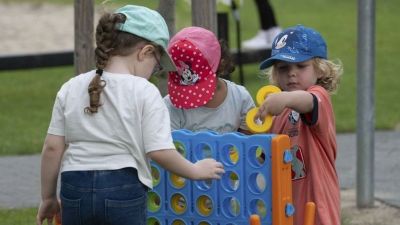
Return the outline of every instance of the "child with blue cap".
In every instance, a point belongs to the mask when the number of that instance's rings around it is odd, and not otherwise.
[[[182,177],[193,179],[208,179],[219,178],[224,171],[222,164],[212,159],[204,159],[192,164],[176,151],[172,138],[168,111],[158,90],[148,79],[162,68],[168,71],[174,71],[175,67],[166,51],[169,35],[166,23],[158,12],[141,6],[127,5],[112,13],[107,13],[101,17],[96,29],[96,47],[95,52],[97,69],[78,75],[64,84],[57,94],[49,127],[42,151],[41,170],[41,191],[42,199],[38,212],[36,221],[37,225],[41,225],[45,219],[51,224],[54,215],[60,211],[57,195],[57,182],[59,171],[61,175],[61,185],[60,192],[62,225],[80,224],[91,225],[105,224],[114,225],[138,225],[146,224],[146,191],[153,186],[149,159],[153,160],[166,169]]]
[[[260,63],[260,69],[272,68],[267,71],[271,84],[275,85],[282,89],[281,93],[268,94],[255,117],[262,119],[268,114],[275,115],[270,132],[289,135],[291,143],[291,151],[294,159],[292,163],[293,198],[295,207],[294,225],[299,225],[303,224],[305,204],[313,201],[316,205],[315,225],[325,224],[340,225],[340,192],[335,163],[337,152],[335,121],[330,95],[336,90],[342,70],[342,64],[327,60],[327,47],[324,39],[318,32],[311,28],[300,25],[286,29],[276,36],[273,43],[271,57]]]

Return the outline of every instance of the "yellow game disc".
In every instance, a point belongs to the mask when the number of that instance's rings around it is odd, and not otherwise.
[[[229,153],[230,159],[233,164],[236,164],[238,162],[239,158],[239,153],[236,147],[232,146],[231,148],[230,146]]]
[[[254,133],[262,133],[267,132],[270,128],[272,124],[272,117],[271,115],[267,115],[264,119],[264,122],[260,123],[262,124],[258,124],[254,121],[256,113],[257,113],[258,109],[258,107],[255,107],[248,112],[246,116],[246,123],[250,131]]]
[[[185,212],[187,207],[187,203],[185,197],[182,195],[178,193],[175,193],[171,198],[170,204],[171,202],[171,207],[175,213],[180,214],[184,213]]]
[[[182,188],[186,185],[185,184],[186,179],[177,175],[173,173],[171,173],[170,178],[170,180],[173,186],[177,188]]]
[[[208,196],[202,195],[197,199],[197,203],[196,205],[198,210],[200,214],[204,216],[208,216],[212,213],[213,207],[213,203],[211,199]]]
[[[265,100],[266,96],[272,93],[274,93],[281,92],[280,88],[277,87],[272,85],[268,85],[259,89],[256,96],[256,101],[258,106],[260,106],[263,102]]]
[[[184,223],[185,222],[179,219],[177,219],[173,221],[172,224],[173,225],[187,225]]]

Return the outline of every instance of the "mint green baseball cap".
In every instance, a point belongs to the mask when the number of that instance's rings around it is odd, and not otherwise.
[[[126,18],[125,22],[117,27],[118,30],[130,33],[136,35],[154,43],[162,47],[163,51],[160,61],[160,63],[165,71],[176,71],[176,68],[167,51],[167,48],[170,36],[169,35],[168,28],[164,19],[158,12],[142,6],[132,5],[127,5],[123,7],[116,10],[115,13],[119,13],[124,14]]]

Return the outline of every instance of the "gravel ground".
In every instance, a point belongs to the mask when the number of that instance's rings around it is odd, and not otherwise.
[[[0,3],[0,55],[42,53],[47,52],[70,51],[74,49],[74,10],[72,5],[68,7],[59,5],[37,4],[20,3],[20,4],[9,3],[5,4]],[[96,9],[95,16],[95,21],[97,21],[100,9]]]
[[[74,34],[73,30],[74,24],[73,16],[74,14],[73,7],[65,7],[53,5],[12,4],[0,4],[0,25],[1,29],[0,38],[0,55],[15,54],[37,53],[58,51],[73,50]]]

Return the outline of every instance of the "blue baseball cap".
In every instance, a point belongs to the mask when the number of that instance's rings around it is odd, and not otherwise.
[[[122,31],[136,35],[154,43],[162,47],[163,51],[164,51],[160,59],[160,63],[166,71],[176,71],[175,65],[169,55],[167,51],[168,42],[170,37],[167,25],[163,17],[156,11],[142,6],[132,5],[127,5],[123,7],[116,10],[115,13],[119,13],[124,14],[126,18],[125,22],[118,25],[117,29]]]
[[[306,61],[312,58],[317,57],[327,59],[327,47],[325,42],[322,36],[318,32],[311,28],[306,27],[301,25],[297,25],[286,29],[276,36],[273,42],[272,48],[271,57],[267,59],[260,64],[260,69],[265,69],[273,65],[276,60],[279,60],[293,63],[302,62]]]

